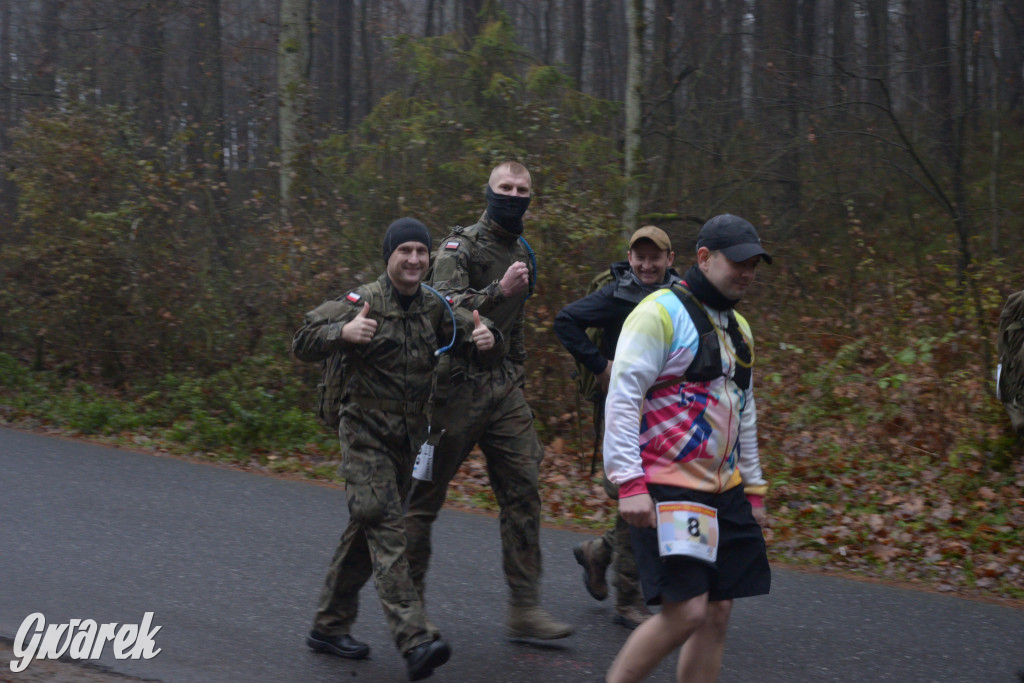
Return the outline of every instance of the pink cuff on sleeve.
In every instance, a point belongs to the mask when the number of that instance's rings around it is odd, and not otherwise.
[[[639,476],[620,485],[619,492],[619,497],[621,498],[644,494],[648,493],[645,478],[644,476]]]
[[[755,508],[760,508],[764,507],[764,496],[760,495],[752,494],[746,494],[747,499],[751,506]]]

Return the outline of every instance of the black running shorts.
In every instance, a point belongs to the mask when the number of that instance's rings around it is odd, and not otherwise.
[[[682,602],[708,592],[710,601],[720,601],[766,594],[770,591],[771,577],[762,530],[755,520],[750,506],[740,485],[720,494],[715,494],[667,486],[649,485],[649,491],[656,502],[677,501],[696,502],[716,508],[719,527],[719,545],[715,564],[684,556],[659,556],[656,529],[630,526],[631,541],[635,552],[644,597],[647,605],[657,605],[666,602]]]

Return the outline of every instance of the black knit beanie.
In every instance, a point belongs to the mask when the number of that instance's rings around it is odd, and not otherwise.
[[[389,260],[391,255],[398,246],[406,242],[420,242],[427,247],[428,253],[431,249],[431,239],[429,231],[423,223],[411,217],[404,217],[395,221],[388,227],[383,240],[383,256],[386,264]]]

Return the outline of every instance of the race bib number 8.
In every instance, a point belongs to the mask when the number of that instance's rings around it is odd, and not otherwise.
[[[657,530],[660,556],[684,555],[712,563],[716,561],[719,537],[717,510],[713,507],[691,502],[663,502],[657,504],[658,525]]]

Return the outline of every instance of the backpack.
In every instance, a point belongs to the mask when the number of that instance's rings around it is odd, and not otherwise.
[[[316,413],[319,422],[334,432],[338,431],[340,424],[340,412],[346,393],[344,366],[344,356],[342,352],[334,352],[320,363],[321,378],[317,386]],[[349,305],[345,303],[345,296],[320,305],[314,312],[322,317],[322,323],[329,323],[343,310],[348,309]],[[455,342],[456,321],[449,300],[436,290],[422,282],[420,286],[438,298],[442,303],[451,317],[453,332],[451,340],[436,353],[442,354],[450,350]],[[376,290],[366,290],[366,301],[373,304]]]
[[[698,349],[692,363],[682,377],[671,378],[655,385],[652,390],[686,381],[695,382],[711,381],[722,376],[719,340],[713,324],[690,291],[685,287],[677,284],[670,287],[691,316],[698,334]],[[594,403],[594,423],[595,437],[591,463],[591,476],[595,473],[604,415],[604,395],[599,389],[596,376],[577,360],[573,376],[577,387],[577,427],[582,441],[581,407],[579,399],[584,398]],[[753,357],[750,349],[740,335],[734,314],[729,312],[730,325],[727,331],[740,356],[750,362]],[[587,328],[586,334],[604,356],[608,356],[603,328]],[[613,272],[609,269],[594,277],[588,285],[588,295],[614,280]],[[740,388],[745,390],[750,386],[751,374],[751,365],[740,365],[735,373],[734,380]]]
[[[342,352],[335,352],[320,362],[320,380],[316,388],[316,403],[315,410],[319,422],[336,433],[340,424],[340,411],[345,391],[344,358]],[[328,324],[349,307],[343,296],[337,299],[325,302],[312,311],[308,316],[315,316],[315,323]]]
[[[316,412],[318,420],[326,427],[337,433],[340,423],[340,411],[343,400],[345,379],[342,353],[336,352],[321,362],[321,379],[317,386],[317,397]]]
[[[998,330],[998,345],[999,371],[997,377],[997,396],[1002,401],[1011,421],[1013,428],[1018,435],[1024,436],[1024,290],[1010,295],[1001,312]]]
[[[676,384],[684,380],[690,382],[709,382],[723,376],[721,365],[721,350],[717,332],[708,315],[689,289],[680,285],[674,285],[670,288],[686,309],[698,332],[698,349],[690,365],[682,377],[665,380],[651,388],[649,392],[659,388]],[[728,325],[725,334],[729,336],[736,351],[737,366],[734,372],[733,381],[744,391],[750,387],[754,353],[741,334],[736,312],[730,310],[727,315]]]
[[[575,381],[578,392],[577,396],[596,403],[601,399],[596,376],[579,361],[574,361],[574,370],[571,376]],[[592,293],[613,281],[614,277],[610,268],[595,276],[588,285],[586,296]],[[585,333],[590,340],[606,358],[608,350],[604,342],[604,329],[591,327],[586,329]],[[603,411],[598,410],[599,415],[595,415],[595,429],[599,430],[600,422],[600,415]]]
[[[720,351],[717,335],[711,322],[689,290],[684,287],[672,286],[672,290],[687,310],[696,327],[699,337],[698,350],[693,362],[683,377],[688,381],[709,381],[721,376]],[[572,376],[576,382],[579,396],[596,403],[595,430],[600,428],[600,417],[604,414],[599,405],[603,397],[598,389],[596,376],[577,360]],[[602,328],[586,328],[586,334],[603,355],[608,356]],[[604,286],[613,280],[613,274],[608,269],[593,278],[588,286],[587,295]],[[750,382],[750,368],[740,366],[734,379],[741,388],[746,389]],[[734,335],[731,328],[729,332],[733,342],[742,353],[750,357],[750,351],[742,338]],[[671,382],[677,382],[684,378],[680,378]],[[734,319],[731,312],[730,320]]]

